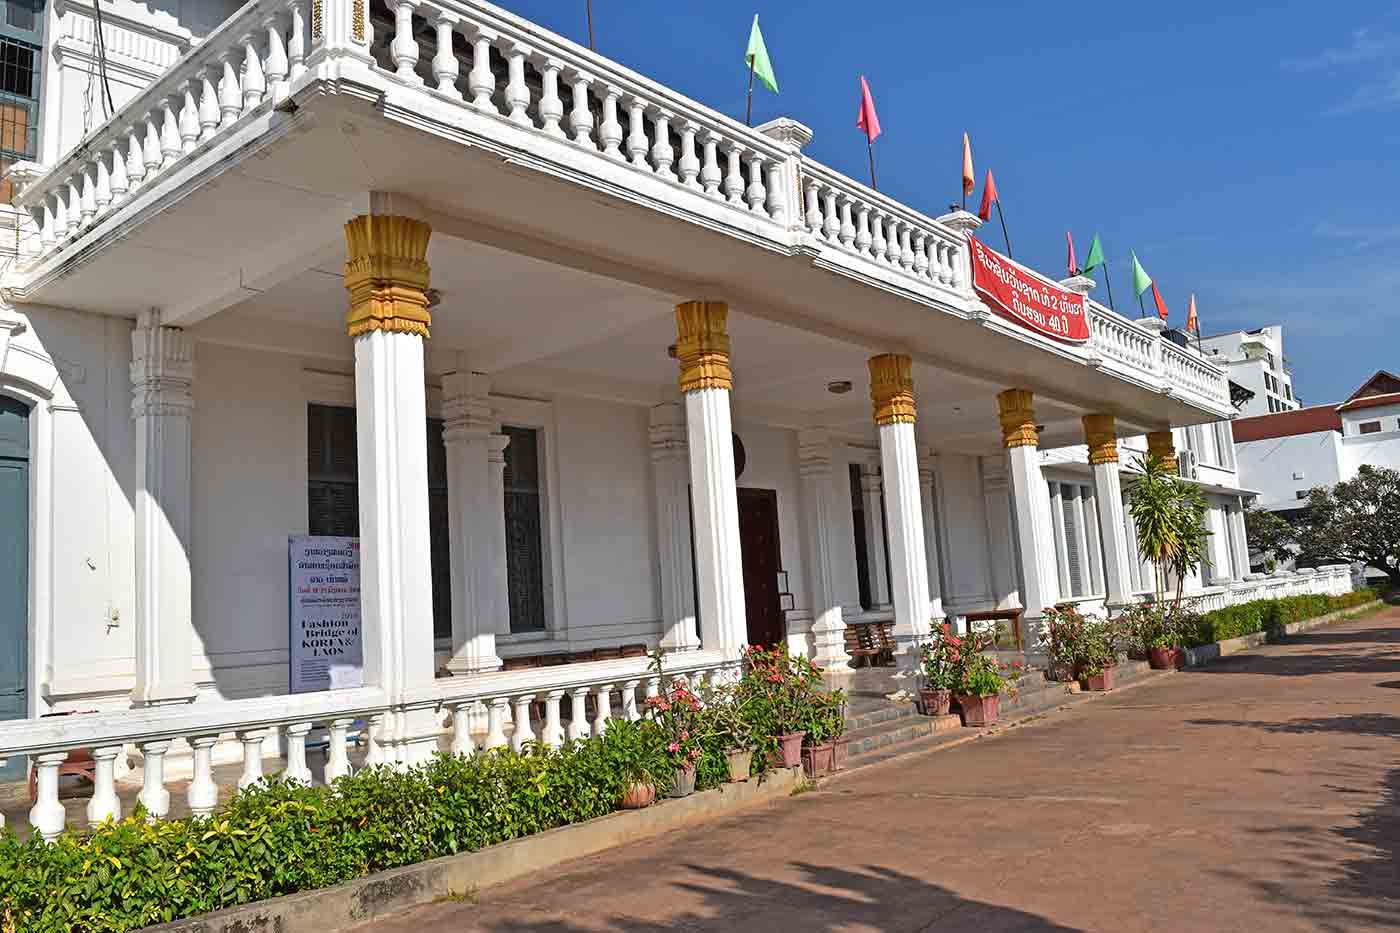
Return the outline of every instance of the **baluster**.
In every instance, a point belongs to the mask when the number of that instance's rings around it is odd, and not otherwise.
[[[837,205],[837,192],[828,185],[823,192],[823,211],[825,218],[823,231],[827,240],[833,243],[837,243],[841,229],[841,222]]]
[[[654,699],[660,695],[660,687],[661,677],[653,675],[646,678],[644,692],[644,698],[647,700]]]
[[[40,242],[45,247],[51,246],[60,238],[56,233],[56,224],[54,210],[50,198],[46,195],[42,203],[42,214]]]
[[[67,209],[63,188],[56,187],[53,193],[54,203],[54,221],[55,241],[62,241],[68,236]]]
[[[206,141],[214,136],[220,124],[220,110],[217,92],[208,72],[204,71],[200,76],[201,85],[200,98],[198,108],[198,120],[200,127],[199,141]]]
[[[628,102],[629,114],[629,131],[626,141],[627,151],[631,164],[637,168],[646,169],[650,168],[647,161],[648,147],[648,140],[645,133],[644,118],[645,103],[637,97],[631,97]]]
[[[244,61],[241,86],[244,111],[250,110],[261,103],[266,89],[266,83],[262,63],[256,48],[256,36],[252,33],[248,33],[240,40],[244,50]]]
[[[161,104],[161,128],[159,142],[162,157],[161,168],[168,168],[177,162],[184,153],[178,122],[170,103],[168,99]]]
[[[965,283],[964,264],[961,258],[962,250],[961,246],[949,245],[948,256],[950,284],[953,288],[961,290]]]
[[[618,107],[621,91],[613,85],[606,85],[604,89],[603,110],[603,121],[600,127],[600,137],[605,155],[618,160],[624,159],[621,147],[624,137],[623,129],[618,118]]]
[[[309,786],[313,780],[306,756],[306,738],[312,727],[310,721],[286,725],[285,732],[287,742],[286,767],[284,771],[284,777],[294,782]]]
[[[703,138],[704,152],[704,161],[700,176],[700,181],[705,194],[716,199],[722,197],[719,190],[723,176],[718,163],[718,145],[720,138],[716,132],[707,130]]]
[[[390,757],[385,748],[385,741],[386,719],[385,714],[381,713],[367,718],[365,767],[370,768],[390,764]]]
[[[684,185],[693,189],[700,189],[698,180],[701,164],[697,154],[695,142],[699,128],[693,121],[685,120],[680,125],[680,129],[682,141],[682,154],[678,164],[680,179]]]
[[[637,722],[641,717],[638,707],[636,690],[641,683],[640,679],[624,682],[622,690],[622,715],[628,721]]]
[[[297,80],[307,70],[305,65],[306,43],[305,17],[303,4],[305,0],[289,0],[287,6],[290,16],[291,27],[287,48],[289,82]]]
[[[565,735],[561,720],[561,702],[566,690],[554,690],[546,693],[545,706],[545,721],[542,728],[541,740],[551,748],[560,748],[565,740]]]
[[[67,752],[41,754],[35,758],[36,782],[36,801],[28,813],[31,825],[45,840],[52,840],[62,833],[66,824],[66,812],[58,797],[58,768],[67,758]]]
[[[169,813],[170,796],[164,785],[164,759],[170,745],[170,740],[158,740],[140,743],[144,758],[142,788],[137,798],[153,818],[162,818]]]
[[[400,80],[414,84],[423,84],[422,80],[415,71],[419,56],[418,44],[413,34],[412,19],[416,4],[411,0],[388,0],[393,10],[395,22],[395,33],[389,47],[390,57],[395,67],[395,74]]]
[[[231,50],[221,56],[222,77],[218,85],[219,104],[222,117],[221,126],[225,128],[232,126],[241,115],[242,101],[239,80],[233,61],[235,51]]]
[[[189,741],[193,751],[193,776],[186,793],[187,804],[192,814],[197,817],[207,817],[216,811],[218,800],[218,788],[212,776],[212,750],[218,739],[217,735],[194,736]]]
[[[915,258],[911,243],[911,236],[912,228],[909,223],[905,222],[900,224],[899,237],[900,254],[899,259],[900,266],[906,271],[912,270],[915,264]]]
[[[567,136],[560,125],[564,114],[563,103],[559,93],[558,80],[563,63],[555,58],[543,57],[537,63],[542,75],[543,91],[539,107],[539,111],[543,124],[543,130],[550,135],[560,138]]]
[[[875,212],[873,220],[873,237],[872,244],[874,260],[881,262],[888,261],[888,243],[885,232],[885,216],[879,212]]]
[[[490,700],[488,706],[488,730],[483,747],[488,750],[504,747],[508,744],[504,729],[505,718],[508,714],[509,699],[505,697],[497,697]]]
[[[67,181],[67,232],[70,236],[78,233],[82,226],[82,212],[81,198],[77,181],[79,176],[73,175]]]
[[[271,95],[272,102],[276,104],[287,97],[289,90],[289,84],[287,77],[289,70],[288,57],[280,25],[281,15],[275,11],[268,14],[263,21],[268,37],[268,53],[264,69]]]
[[[200,114],[194,98],[194,79],[184,82],[182,96],[183,100],[178,122],[178,130],[181,141],[181,151],[185,154],[192,153],[197,146],[200,133]]]
[[[478,28],[473,37],[472,67],[468,79],[468,89],[472,96],[471,105],[478,109],[499,113],[492,99],[495,90],[495,77],[490,68],[490,53],[495,34]]]
[[[764,207],[767,192],[763,180],[764,157],[758,153],[754,152],[748,154],[748,160],[750,183],[746,191],[746,197],[751,211],[755,213],[766,214]]]
[[[94,770],[93,793],[87,807],[87,817],[90,826],[95,826],[107,820],[118,821],[121,816],[121,804],[115,787],[115,759],[123,752],[122,745],[100,747],[93,749]]]
[[[81,174],[82,183],[80,199],[80,225],[84,227],[89,226],[97,214],[97,204],[92,172],[90,168],[84,168]]]
[[[787,190],[783,176],[783,162],[775,160],[768,164],[767,207],[770,218],[780,224],[786,223],[786,194]]]
[[[612,719],[611,694],[615,688],[615,684],[603,684],[594,687],[595,715],[593,723],[593,737],[601,737],[606,730],[608,721]]]
[[[263,729],[241,731],[237,733],[243,747],[242,773],[237,783],[239,790],[246,789],[261,780],[263,776],[262,761],[263,740],[267,732]]]
[[[724,188],[728,203],[743,207],[743,196],[745,187],[741,171],[741,162],[743,151],[741,146],[732,143],[727,146],[727,169],[724,181]]]
[[[438,11],[433,19],[433,23],[436,33],[436,51],[432,60],[432,74],[437,83],[437,90],[461,101],[462,96],[455,86],[459,76],[460,66],[453,50],[453,30],[458,17],[444,11]]]
[[[585,73],[574,69],[569,72],[569,79],[572,86],[572,106],[569,116],[569,126],[576,144],[590,148],[594,148],[592,140],[593,118],[589,105],[589,89],[593,79]]]
[[[534,741],[535,737],[530,721],[530,707],[535,697],[531,694],[514,697],[514,730],[510,742],[511,749],[517,753],[524,751],[526,745]]]
[[[516,124],[529,127],[533,125],[527,112],[531,99],[530,92],[525,80],[525,64],[529,49],[520,43],[512,42],[507,45],[508,67],[509,78],[505,98],[509,111],[509,119]]]
[[[331,721],[328,728],[328,737],[327,758],[324,776],[326,784],[333,784],[338,778],[350,775],[352,771],[348,756],[347,742],[349,729],[353,726],[354,719],[340,718]]]
[[[952,280],[951,254],[953,249],[949,244],[940,240],[936,243],[937,255],[937,276],[939,281],[946,285],[951,284]]]
[[[589,688],[585,687],[579,687],[570,691],[570,723],[568,729],[567,736],[570,741],[579,741],[586,740],[590,733],[586,710],[586,705]]]
[[[807,181],[806,191],[804,199],[805,207],[805,220],[808,230],[815,236],[820,236],[822,229],[823,219],[821,213],[819,187],[816,180],[809,177]]]
[[[465,701],[453,704],[452,711],[453,734],[450,750],[451,754],[463,757],[470,757],[474,755],[477,749],[470,730],[471,714],[476,704],[475,701]]]
[[[873,242],[870,224],[870,209],[864,205],[860,205],[858,216],[858,231],[855,241],[857,252],[867,256],[873,255],[871,249]]]
[[[840,221],[839,240],[842,245],[848,248],[853,248],[856,232],[855,226],[852,220],[852,199],[843,193],[840,197]]]
[[[913,247],[914,255],[914,272],[921,277],[927,277],[929,266],[929,258],[927,248],[928,235],[922,230],[918,230],[915,235]]]
[[[675,152],[670,142],[669,131],[672,115],[667,111],[653,107],[650,111],[653,117],[653,127],[654,143],[650,151],[656,174],[675,181],[677,177],[672,168],[675,158]]]

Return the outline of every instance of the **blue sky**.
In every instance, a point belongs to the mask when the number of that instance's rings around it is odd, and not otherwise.
[[[1159,283],[1177,325],[1183,323],[1188,295],[1195,291],[1205,333],[1281,322],[1299,396],[1308,404],[1342,400],[1377,368],[1400,370],[1400,170],[1400,7],[1391,4],[1278,0],[1262,5],[1183,1],[1169,7],[1116,2],[931,4],[806,2],[593,0],[599,52],[742,120],[745,89],[743,53],[752,16],[757,11],[783,93],[756,92],[754,123],[782,115],[798,119],[816,132],[808,154],[859,179],[868,177],[864,139],[855,127],[860,72],[870,81],[884,128],[876,152],[881,190],[932,215],[958,195],[961,133],[970,132],[979,181],[989,166],[995,174],[1017,258],[1053,275],[1063,269],[1065,229],[1073,230],[1081,259],[1095,230],[1103,237],[1120,312],[1133,313],[1127,265],[1130,248]],[[586,42],[585,0],[502,0],[504,7],[581,42]]]

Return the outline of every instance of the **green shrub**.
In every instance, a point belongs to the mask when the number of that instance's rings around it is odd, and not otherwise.
[[[1375,600],[1379,596],[1375,589],[1361,589],[1343,595],[1307,594],[1281,598],[1256,600],[1205,613],[1196,617],[1193,624],[1186,634],[1188,644],[1192,647],[1280,628],[1285,625],[1340,611]]]

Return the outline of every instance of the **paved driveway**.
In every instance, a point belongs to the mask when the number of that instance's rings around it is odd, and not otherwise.
[[[1400,929],[1400,753],[1400,609],[1391,609],[1200,670],[1173,674],[1051,714],[1030,725],[944,751],[909,755],[828,781],[818,790],[689,830],[562,866],[549,874],[482,891],[474,902],[436,904],[372,926],[379,933],[455,931],[735,930],[1134,931],[1247,931]]]

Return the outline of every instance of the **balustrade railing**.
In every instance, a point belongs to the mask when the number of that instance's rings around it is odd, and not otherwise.
[[[650,657],[632,658],[438,680],[415,690],[392,706],[382,689],[368,688],[37,719],[0,723],[0,759],[30,755],[36,778],[36,801],[27,814],[31,828],[50,839],[64,831],[68,817],[59,796],[60,769],[72,751],[82,750],[93,758],[93,785],[85,811],[89,825],[121,817],[122,805],[116,763],[133,748],[141,755],[139,801],[154,819],[169,816],[172,802],[166,764],[172,745],[188,746],[190,774],[184,800],[191,815],[208,815],[216,810],[221,796],[214,765],[215,746],[232,738],[241,744],[241,771],[235,785],[242,789],[264,777],[267,747],[284,745],[282,775],[310,785],[314,777],[306,755],[309,736],[325,744],[324,782],[352,773],[351,740],[364,746],[362,767],[390,763],[392,754],[381,742],[384,718],[396,708],[431,708],[447,721],[444,738],[451,753],[465,755],[506,746],[518,752],[533,741],[556,748],[568,741],[602,735],[613,718],[641,719],[645,698],[658,695],[664,686],[680,681],[694,686],[737,678],[739,664],[710,651],[666,657],[662,673],[652,670]]]

